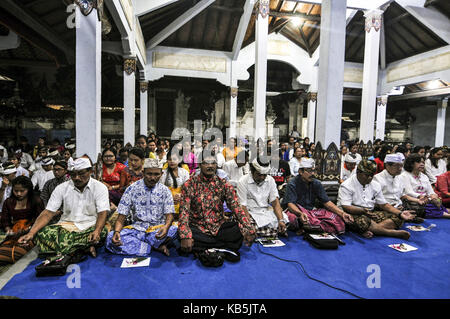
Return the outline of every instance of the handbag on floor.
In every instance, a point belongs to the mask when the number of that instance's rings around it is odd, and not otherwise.
[[[87,258],[86,253],[80,250],[74,253],[60,256],[58,258],[54,257],[46,260],[39,265],[35,267],[37,277],[52,276],[62,276],[66,274],[67,267],[71,264],[75,264],[82,261]]]
[[[319,233],[313,234],[315,233],[307,233],[304,235],[304,239],[307,240],[310,244],[316,248],[321,249],[338,249],[339,243],[340,245],[340,240],[338,239],[333,235],[332,235],[325,233],[317,234]]]

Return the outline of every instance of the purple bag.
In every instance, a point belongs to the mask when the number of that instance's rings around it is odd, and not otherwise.
[[[425,218],[440,218],[443,216],[444,212],[447,212],[447,209],[442,205],[439,207],[438,207],[433,204],[428,204],[424,206],[425,214]]]

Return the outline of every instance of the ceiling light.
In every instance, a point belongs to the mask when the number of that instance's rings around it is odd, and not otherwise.
[[[427,85],[427,89],[431,90],[440,88],[441,86],[441,84],[439,80],[431,80],[433,81],[428,81]]]
[[[294,26],[299,27],[301,25],[302,21],[302,19],[298,17],[295,17],[290,20],[290,21]]]

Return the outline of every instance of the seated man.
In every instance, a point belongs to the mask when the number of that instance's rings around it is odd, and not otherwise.
[[[351,224],[349,228],[367,238],[371,238],[374,235],[388,236],[409,239],[410,235],[406,230],[397,230],[403,225],[404,221],[409,221],[414,219],[415,215],[411,214],[411,211],[401,211],[388,203],[384,197],[380,184],[372,180],[377,168],[376,162],[367,160],[362,160],[358,165],[357,170],[357,174],[351,177],[341,184],[338,195],[338,206],[353,216],[355,222]],[[376,204],[380,210],[375,210]]]
[[[243,150],[232,160],[228,161],[223,164],[223,169],[227,174],[229,178],[230,182],[233,186],[237,185],[240,178],[249,173],[249,167],[248,163],[249,159],[249,155],[248,151]]]
[[[394,154],[387,154],[384,161],[384,170],[374,176],[373,180],[379,183],[381,187],[383,195],[387,202],[392,206],[400,210],[406,210],[413,209],[411,204],[418,201],[418,200],[406,194],[406,188],[404,180],[401,175],[403,168],[403,164],[405,159],[403,153],[396,153]],[[423,218],[416,216],[412,222],[423,222]]]
[[[188,253],[192,251],[197,255],[204,266],[221,266],[225,257],[229,260],[238,261],[240,257],[238,252],[244,239],[247,245],[251,245],[255,238],[255,229],[251,224],[247,214],[240,208],[234,188],[226,180],[219,178],[216,174],[217,165],[215,157],[211,154],[204,156],[200,166],[201,171],[199,175],[192,176],[182,187],[180,205],[179,230],[179,236],[181,240],[181,252]],[[224,200],[232,213],[234,220],[225,219],[223,205]],[[231,252],[224,255],[209,248],[225,249]]]
[[[251,216],[252,225],[256,228],[258,237],[263,237],[276,238],[280,235],[287,236],[286,228],[286,224],[288,220],[287,216],[283,215],[279,200],[279,195],[275,181],[269,174],[271,168],[269,164],[263,164],[256,158],[250,165],[251,173],[240,178],[237,187],[238,198],[242,208],[246,212]]]
[[[322,231],[333,234],[340,234],[345,232],[345,223],[353,223],[353,217],[343,211],[330,201],[320,181],[314,178],[315,174],[315,163],[313,159],[306,158],[302,158],[299,165],[298,175],[290,180],[288,184],[285,197],[283,199],[283,206],[287,206],[287,215],[289,219],[290,229],[300,234],[311,226],[316,228],[319,227]],[[317,199],[326,209],[315,209],[315,203]]]
[[[11,196],[12,188],[12,181],[16,178],[16,174],[17,170],[15,166],[12,162],[4,162],[0,170],[0,178],[1,176],[0,183],[0,213],[2,212],[2,208],[5,201],[5,200]]]
[[[107,232],[105,225],[107,214],[110,209],[108,191],[104,184],[92,178],[92,166],[89,160],[85,158],[80,158],[68,162],[68,168],[71,179],[57,186],[53,192],[45,209],[39,216],[30,231],[19,239],[19,244],[26,244],[35,238],[35,243],[40,249],[41,253],[51,255],[45,264],[78,254],[83,254],[88,251],[92,256],[96,257],[95,245],[106,238]],[[60,221],[53,225],[47,225],[58,213],[61,206],[63,207]]]
[[[34,173],[31,179],[34,188],[39,190],[39,192],[41,192],[46,182],[54,178],[55,178],[53,171],[53,165],[55,161],[49,157],[48,157],[41,160],[41,168],[34,172]]]
[[[344,158],[344,163],[341,168],[341,172],[340,179],[339,183],[341,184],[350,177],[356,174],[356,167],[358,159],[356,155],[354,154],[346,154]]]
[[[177,236],[177,227],[172,225],[174,218],[174,204],[172,194],[168,187],[159,182],[162,175],[162,162],[156,159],[146,159],[144,163],[144,178],[134,183],[127,188],[119,203],[118,210],[119,216],[115,222],[114,231],[109,233],[107,239],[106,248],[113,253],[119,254],[143,256],[149,255],[152,249],[159,251],[168,256],[169,252],[167,245]],[[125,220],[131,213],[131,225],[124,227]]]

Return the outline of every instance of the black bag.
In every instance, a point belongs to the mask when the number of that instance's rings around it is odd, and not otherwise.
[[[326,233],[318,234],[313,234],[307,233],[304,235],[304,239],[308,241],[310,244],[316,248],[321,249],[337,249],[340,243],[338,239],[337,239],[332,235],[330,235]]]
[[[66,274],[67,268],[70,264],[75,264],[84,260],[87,258],[86,254],[83,250],[79,250],[71,254],[64,255],[57,259],[47,260],[35,267],[37,277],[52,276],[63,276]]]

